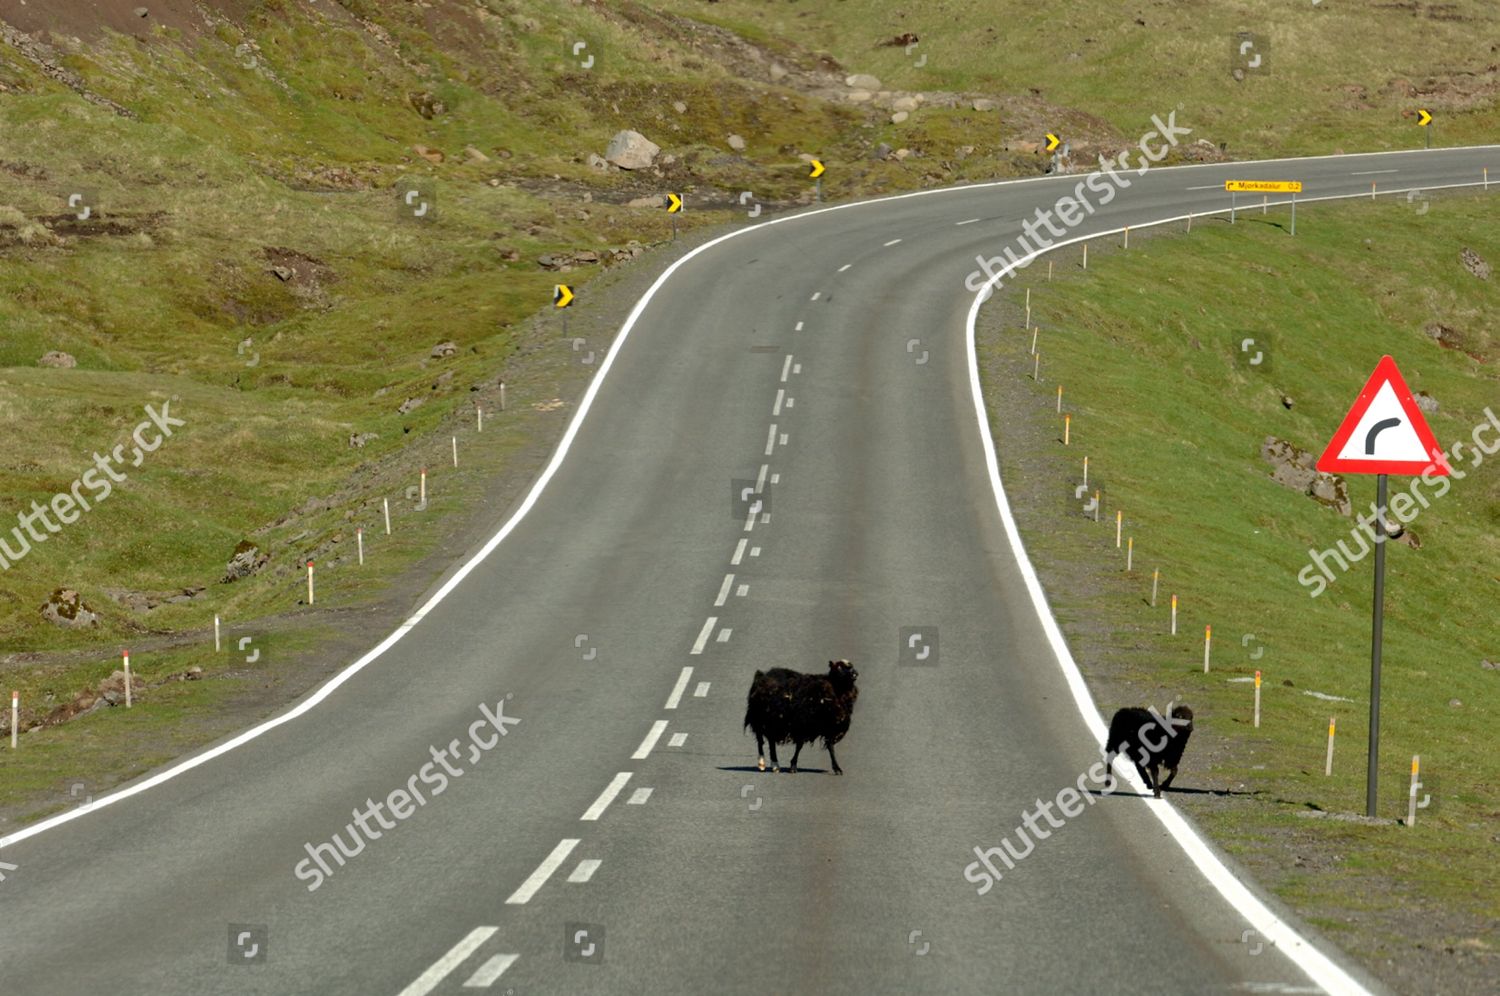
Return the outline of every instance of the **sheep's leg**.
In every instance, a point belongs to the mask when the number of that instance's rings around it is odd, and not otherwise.
[[[1176,767],[1168,768],[1166,777],[1159,783],[1157,795],[1159,796],[1161,792],[1167,789],[1175,778],[1177,771]]]
[[[1138,770],[1148,789],[1152,791],[1154,796],[1160,798],[1161,790],[1157,783],[1158,771],[1158,766],[1154,763],[1138,766]]]
[[[1108,792],[1113,791],[1114,786],[1113,775],[1113,764],[1117,753],[1112,749],[1107,751],[1105,762],[1105,768],[1104,787],[1103,791]]]
[[[767,737],[773,772],[780,772],[780,767],[776,749],[776,741],[774,737]]]
[[[794,755],[791,760],[789,768],[789,773],[796,773],[798,760],[803,744],[800,740],[795,743]]]
[[[834,775],[842,775],[843,772],[836,759],[832,743],[826,743]]]
[[[766,768],[765,749],[762,735],[757,729],[755,736],[757,744],[758,764],[758,769],[763,772]]]

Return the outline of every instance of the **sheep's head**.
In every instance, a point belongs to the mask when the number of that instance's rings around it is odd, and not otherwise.
[[[848,660],[829,661],[828,679],[837,687],[844,688],[853,686],[858,677],[858,672]]]
[[[1179,731],[1191,732],[1193,728],[1193,711],[1185,705],[1177,705],[1171,711],[1170,716],[1175,722],[1171,725]]]

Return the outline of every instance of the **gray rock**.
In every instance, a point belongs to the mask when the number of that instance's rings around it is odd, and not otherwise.
[[[769,73],[770,77],[773,82],[778,82],[785,78],[789,73],[787,69],[780,64],[774,62],[769,65]]]
[[[610,162],[594,153],[590,153],[587,160],[587,164],[591,167],[602,172],[608,171],[610,167]]]
[[[878,91],[882,89],[882,82],[876,77],[869,74],[853,74],[846,77],[845,84],[851,89],[859,90]]]
[[[269,554],[263,553],[253,541],[245,540],[238,545],[231,559],[226,566],[226,573],[220,583],[231,583],[240,579],[251,576],[260,571],[269,562]]]
[[[633,199],[627,203],[626,207],[637,208],[660,208],[665,206],[666,202],[666,197],[662,194],[656,194]]]
[[[407,398],[398,408],[398,413],[403,414],[407,414],[424,404],[426,399],[418,397],[416,398]]]
[[[1472,249],[1466,248],[1461,251],[1461,259],[1466,269],[1473,275],[1481,279],[1488,280],[1491,274],[1491,266]]]
[[[851,103],[862,103],[869,102],[874,96],[872,91],[861,89],[849,91],[844,98]]]
[[[683,114],[687,112],[689,106],[684,102],[679,100],[673,102],[672,106],[675,112],[679,114]]]
[[[1341,476],[1319,472],[1308,493],[1313,499],[1326,506],[1337,510],[1341,515],[1350,516],[1352,509],[1352,504],[1349,498],[1347,484]]]
[[[378,434],[372,433],[355,433],[350,435],[349,440],[349,448],[363,448],[366,443],[380,438]]]
[[[64,368],[73,368],[77,366],[76,359],[69,353],[58,351],[49,351],[40,358],[38,365],[43,367]]]
[[[430,354],[431,358],[444,358],[456,355],[457,349],[456,344],[452,341],[447,341],[433,346]]]
[[[893,150],[889,144],[882,142],[877,145],[872,152],[872,158],[879,160],[885,160],[892,154]]]
[[[634,170],[650,167],[661,148],[638,132],[630,130],[622,130],[612,138],[606,150],[604,159],[624,169]]]
[[[731,149],[737,152],[743,152],[746,148],[746,142],[744,138],[737,134],[731,134],[726,139],[727,143]]]
[[[998,110],[999,106],[998,102],[992,99],[986,98],[977,98],[972,101],[971,106],[973,110],[983,112]]]
[[[99,617],[95,611],[84,603],[80,595],[76,590],[65,588],[57,588],[39,610],[45,620],[62,628],[73,629],[93,627],[98,625]]]
[[[491,158],[472,145],[467,145],[464,149],[465,156],[472,162],[489,162]]]
[[[1317,472],[1316,457],[1310,452],[1301,449],[1287,441],[1269,435],[1262,444],[1261,455],[1272,467],[1271,479],[1284,486],[1310,496],[1321,504],[1334,509],[1347,516],[1352,510],[1346,482],[1341,476]]]
[[[916,110],[919,106],[921,102],[919,96],[902,96],[894,99],[891,104],[892,110],[898,112],[903,111],[910,112]]]
[[[1420,411],[1426,414],[1432,414],[1437,412],[1439,408],[1439,403],[1431,394],[1425,391],[1420,391],[1415,393],[1414,398]]]
[[[900,124],[905,122],[909,117],[909,113],[904,110],[893,113],[890,119],[892,124]]]

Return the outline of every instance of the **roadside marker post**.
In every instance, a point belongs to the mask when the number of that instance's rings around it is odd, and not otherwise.
[[[1122,510],[1117,510],[1116,517],[1116,549],[1121,548],[1122,542],[1122,520],[1123,514]]]
[[[1100,491],[1096,488],[1093,498],[1093,519],[1096,524],[1099,520]]]
[[[17,737],[18,733],[19,692],[16,690],[12,690],[10,744],[12,750],[17,749],[18,743]]]
[[[1122,248],[1128,250],[1129,246],[1129,227],[1128,225],[1123,228],[1123,243]]]
[[[1127,552],[1127,560],[1126,569],[1128,573],[1132,570],[1133,552],[1133,536],[1127,538],[1127,544],[1126,548]]]
[[[1061,404],[1063,392],[1063,388],[1060,384],[1057,389],[1056,410],[1059,414],[1061,410]]]
[[[426,480],[427,476],[425,467],[420,468],[419,493],[419,504],[425,506],[426,504]]]
[[[1034,369],[1033,376],[1034,382],[1039,382],[1039,371],[1040,355],[1039,352],[1034,354]]]
[[[1070,430],[1071,414],[1065,414],[1064,419],[1064,446],[1070,445]]]
[[[385,531],[388,536],[391,534],[391,528],[389,512],[388,498],[382,498]]]
[[[125,692],[125,704],[128,709],[132,707],[131,675],[130,666],[130,657],[128,649],[122,651]]]
[[[476,403],[477,431],[482,433],[483,423],[483,408]]]
[[[1408,828],[1414,825],[1416,811],[1419,807],[1417,800],[1417,792],[1422,784],[1419,780],[1419,755],[1413,755],[1411,766],[1411,777],[1409,790],[1407,824]]]
[[[1083,462],[1083,486],[1086,488],[1088,480],[1089,457],[1085,455]]]
[[[1051,282],[1052,278],[1052,274],[1053,262],[1049,258],[1048,264],[1047,281]]]
[[[221,648],[220,639],[220,617],[216,614],[214,617],[214,644],[215,652],[219,652]]]
[[[1331,776],[1334,747],[1336,721],[1336,717],[1330,717],[1328,732],[1327,747],[1325,765],[1325,776]]]
[[[1176,635],[1177,631],[1177,617],[1178,599],[1176,594],[1171,595],[1171,622],[1170,631],[1171,635]]]
[[[1315,466],[1324,473],[1377,474],[1375,554],[1371,638],[1371,685],[1366,790],[1366,816],[1375,817],[1377,802],[1380,681],[1382,659],[1388,474],[1449,476],[1450,467],[1393,358],[1386,354],[1379,362]]]
[[[1034,355],[1037,351],[1037,341],[1039,333],[1039,326],[1033,328],[1033,335],[1031,345],[1031,353]],[[1029,311],[1028,313],[1028,322],[1029,320]]]
[[[1235,222],[1237,210],[1237,194],[1241,192],[1251,193],[1258,192],[1263,193],[1262,214],[1266,214],[1268,210],[1268,196],[1271,192],[1291,194],[1292,213],[1291,234],[1295,236],[1295,217],[1296,195],[1302,191],[1301,181],[1257,180],[1225,180],[1225,190],[1231,194],[1231,224]],[[1190,216],[1189,231],[1192,224]]]
[[[1261,680],[1261,673],[1258,669],[1255,673],[1254,688],[1254,717],[1253,724],[1256,729],[1260,726]]]
[[[1236,194],[1231,190],[1231,224],[1236,223]]]
[[[357,537],[358,562],[362,567],[364,563],[363,542],[363,532],[362,527],[357,527],[356,533]]]
[[[452,442],[452,462],[454,467],[457,468],[458,464],[458,451],[456,439],[456,434],[451,436]]]
[[[1376,182],[1372,180],[1371,185],[1371,195],[1372,203],[1376,198]]]
[[[1210,669],[1211,639],[1211,625],[1205,625],[1204,655],[1204,674],[1209,673]]]
[[[1088,254],[1088,243],[1084,242],[1082,249],[1082,269],[1087,270]]]
[[[1159,567],[1153,570],[1153,581],[1150,605],[1154,608],[1157,602],[1157,597],[1159,577]]]
[[[811,159],[809,166],[809,178],[815,179],[816,199],[819,203],[823,201],[823,186],[821,178],[826,169],[823,163],[817,159]]]
[[[1423,129],[1425,144],[1425,148],[1431,149],[1431,124],[1434,118],[1427,109],[1419,109],[1417,125]]]
[[[506,388],[505,381],[500,381],[500,411],[504,412],[506,407],[505,402]]]
[[[309,559],[306,563],[307,575],[308,601],[310,607],[314,602],[314,561]]]

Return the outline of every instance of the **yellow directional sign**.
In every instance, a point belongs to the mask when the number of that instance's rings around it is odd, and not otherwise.
[[[575,296],[570,287],[561,284],[555,285],[554,294],[554,303],[557,308],[567,308],[573,301]]]
[[[1225,184],[1225,192],[1298,193],[1302,191],[1301,181],[1227,180]]]
[[[683,207],[683,202],[679,194],[669,192],[667,195],[667,205],[666,209],[669,214],[680,213]]]
[[[1056,150],[1061,143],[1060,137],[1052,133],[1047,133],[1045,151],[1052,152]]]
[[[820,160],[814,159],[810,161],[809,178],[819,178],[825,171],[825,166]]]
[[[1419,109],[1418,112],[1419,117],[1417,122],[1419,126],[1425,127],[1429,125],[1434,117],[1425,109]]]

